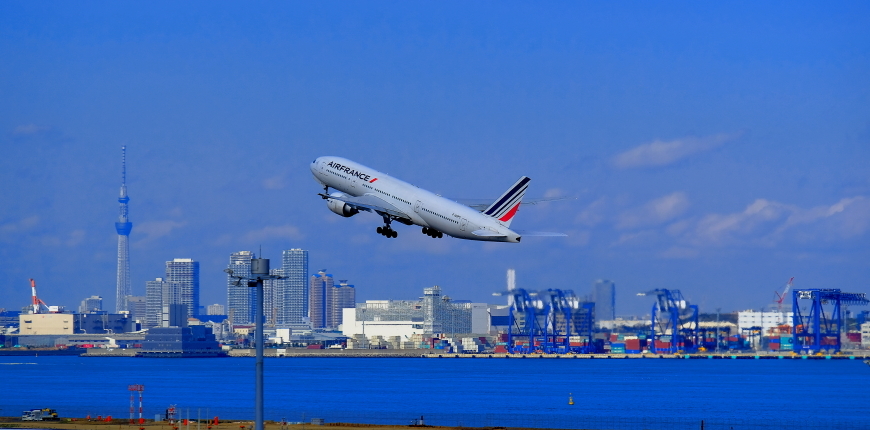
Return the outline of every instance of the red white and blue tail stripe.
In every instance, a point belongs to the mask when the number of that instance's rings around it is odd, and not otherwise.
[[[506,192],[483,212],[485,214],[497,219],[503,224],[508,227],[519,208],[522,199],[529,185],[530,178],[523,176]]]

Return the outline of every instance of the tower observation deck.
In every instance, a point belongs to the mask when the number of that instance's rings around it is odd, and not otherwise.
[[[119,218],[115,225],[118,236],[118,249],[117,272],[116,295],[116,312],[128,311],[127,296],[132,294],[130,278],[128,237],[132,229],[132,224],[128,219],[128,207],[129,197],[127,196],[126,181],[126,146],[122,146],[122,162],[120,195],[118,199],[120,206]]]

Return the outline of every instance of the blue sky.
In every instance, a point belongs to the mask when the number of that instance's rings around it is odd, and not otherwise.
[[[428,286],[439,285],[453,298],[493,302],[492,292],[503,289],[506,269],[515,267],[521,288],[563,288],[587,295],[595,278],[610,278],[617,283],[617,314],[646,313],[652,303],[634,294],[654,288],[677,288],[706,312],[766,307],[791,275],[797,287],[870,292],[870,11],[866,2],[842,2],[832,5],[766,2],[725,5],[478,2],[270,3],[127,3],[3,2],[0,6],[0,252],[0,307],[17,309],[29,302],[28,278],[36,278],[44,301],[74,307],[84,297],[99,293],[113,309],[120,146],[127,145],[131,221],[131,265],[134,293],[143,295],[145,281],[162,275],[167,259],[192,258],[201,262],[201,304],[226,302],[225,266],[230,252],[262,249],[265,257],[277,259],[282,249],[308,248],[312,273],[322,268],[358,286],[358,299],[415,298]],[[388,240],[375,233],[379,218],[364,214],[345,220],[327,210],[307,165],[320,155],[341,155],[446,196],[494,199],[521,175],[531,176],[530,196],[577,196],[572,200],[525,207],[513,223],[517,229],[568,231],[565,238],[529,238],[518,245],[430,239],[415,228],[399,226],[399,239]]]

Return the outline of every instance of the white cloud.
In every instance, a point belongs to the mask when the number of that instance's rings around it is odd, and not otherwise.
[[[0,225],[0,233],[7,234],[15,233],[19,233],[30,229],[35,226],[39,223],[40,219],[38,215],[32,215],[34,216],[27,217],[17,221]]]
[[[263,180],[262,184],[265,189],[274,190],[284,189],[286,185],[285,180],[285,176],[283,173]]]
[[[13,135],[22,136],[36,134],[48,130],[48,127],[41,127],[31,123],[32,124],[21,125],[17,126],[13,131]]]
[[[773,227],[774,221],[781,220],[789,212],[795,210],[781,203],[769,201],[765,199],[757,199],[742,212],[729,214],[709,214],[701,218],[696,225],[693,233],[695,241],[699,243],[718,244],[723,244],[736,239],[741,236],[759,238],[764,235],[759,227],[769,223]]]
[[[659,253],[658,256],[662,258],[671,259],[691,259],[695,258],[699,255],[700,251],[697,249],[685,247],[674,246],[666,250]]]
[[[701,246],[740,244],[751,244],[765,246],[773,246],[783,243],[817,243],[851,239],[865,234],[870,228],[870,200],[865,195],[842,199],[831,205],[824,205],[806,209],[793,205],[762,199],[757,199],[740,212],[727,214],[708,214],[695,221],[693,226],[687,226],[683,223],[675,223],[669,227],[669,233],[682,237],[685,242]]]
[[[261,229],[250,231],[244,235],[244,240],[247,242],[257,242],[279,238],[296,240],[300,239],[304,236],[297,227],[290,225],[285,225],[281,226],[267,226]]]
[[[622,229],[629,228],[634,228],[639,226],[654,225],[671,220],[683,214],[689,206],[689,200],[686,193],[678,191],[655,199],[638,208],[623,212],[620,216],[616,227]]]
[[[575,220],[577,223],[589,227],[593,227],[604,221],[606,217],[606,212],[608,209],[608,203],[606,198],[603,197],[591,203],[583,210],[578,214]]]
[[[561,197],[563,196],[563,192],[561,189],[557,188],[552,188],[547,190],[544,194],[543,198],[554,198]]]
[[[168,220],[162,221],[147,221],[137,225],[134,225],[133,233],[131,235],[143,234],[142,235],[146,236],[136,243],[146,243],[168,235],[175,229],[185,226],[187,222]]]
[[[729,141],[736,139],[741,134],[719,134],[705,137],[687,137],[668,141],[656,140],[652,142],[640,145],[617,155],[614,159],[614,165],[619,168],[628,168],[652,166],[662,166],[671,164],[694,154],[711,150]]]
[[[71,232],[66,242],[66,246],[73,247],[81,243],[84,239],[86,235],[84,230],[78,229]]]

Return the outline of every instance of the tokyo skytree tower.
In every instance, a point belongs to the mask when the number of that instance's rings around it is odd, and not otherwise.
[[[126,297],[132,294],[130,275],[128,237],[132,229],[132,224],[128,219],[128,207],[129,197],[127,196],[126,181],[126,146],[122,146],[122,163],[120,195],[118,200],[120,204],[120,212],[118,221],[115,225],[118,236],[117,284],[116,287],[116,312],[129,311]]]

